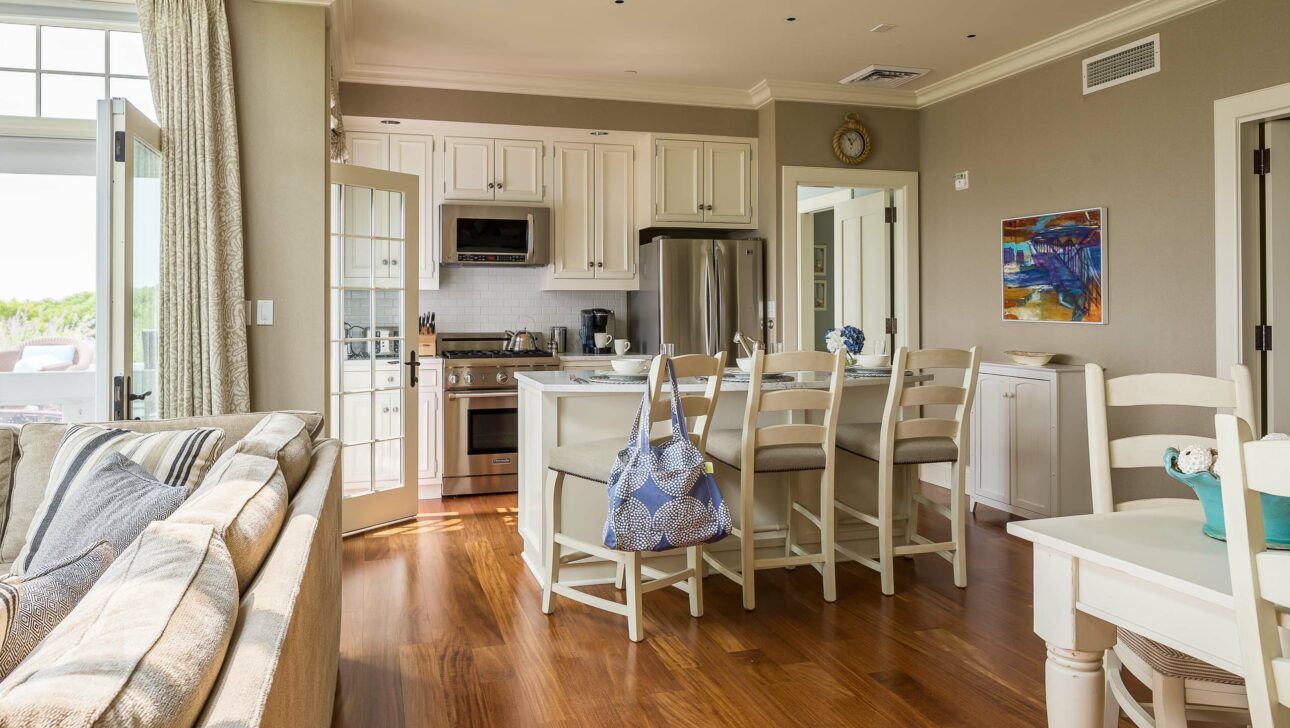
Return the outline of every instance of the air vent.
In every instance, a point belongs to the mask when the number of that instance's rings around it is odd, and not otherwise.
[[[1159,35],[1157,34],[1088,58],[1083,61],[1083,93],[1088,94],[1161,71],[1160,61]]]
[[[872,65],[839,81],[840,84],[874,86],[890,88],[896,88],[929,73],[929,69],[903,67],[879,65]]]

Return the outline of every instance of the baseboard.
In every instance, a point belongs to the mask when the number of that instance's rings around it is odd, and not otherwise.
[[[418,499],[423,500],[441,499],[442,495],[442,483],[437,483],[431,484],[423,483],[418,485]]]

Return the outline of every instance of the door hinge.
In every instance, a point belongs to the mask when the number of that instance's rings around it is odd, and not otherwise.
[[[897,210],[895,206],[885,207],[885,223],[893,223],[897,222]]]
[[[1254,350],[1263,352],[1272,351],[1272,329],[1271,325],[1256,325],[1254,332]]]
[[[1253,152],[1253,171],[1255,175],[1265,175],[1270,173],[1270,149],[1255,149]]]
[[[114,161],[123,163],[125,160],[125,131],[116,131],[114,134]]]
[[[896,334],[898,329],[897,320],[894,316],[889,318],[885,319],[885,333],[892,335]]]

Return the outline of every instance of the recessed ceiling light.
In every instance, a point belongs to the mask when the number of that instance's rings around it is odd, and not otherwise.
[[[614,0],[615,5],[616,4],[620,4],[620,5],[625,3],[625,0]]]
[[[401,124],[401,121],[389,119],[385,119],[380,121],[381,124],[386,125],[397,125]]]
[[[978,34],[972,33],[965,35],[965,37],[969,39],[976,38]]]
[[[796,16],[791,16],[786,18],[787,23],[788,22],[793,22],[797,20]]]
[[[883,33],[888,32],[892,30],[897,27],[895,24],[886,23],[882,23],[877,25],[870,29],[870,32],[877,33]]]
[[[610,133],[606,131],[596,130],[589,133],[593,136],[604,136]]]
[[[627,69],[622,72],[627,75],[636,75],[639,73],[637,70],[631,69]]]

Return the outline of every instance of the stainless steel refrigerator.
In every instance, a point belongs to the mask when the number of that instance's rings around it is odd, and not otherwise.
[[[738,347],[732,342],[736,330],[761,342],[765,341],[763,250],[765,246],[763,239],[725,240],[684,239],[659,236],[640,247],[641,290],[628,293],[628,312],[634,349],[649,354],[659,354],[663,343],[673,343],[674,354],[710,354],[726,350],[728,360],[733,364]]]

